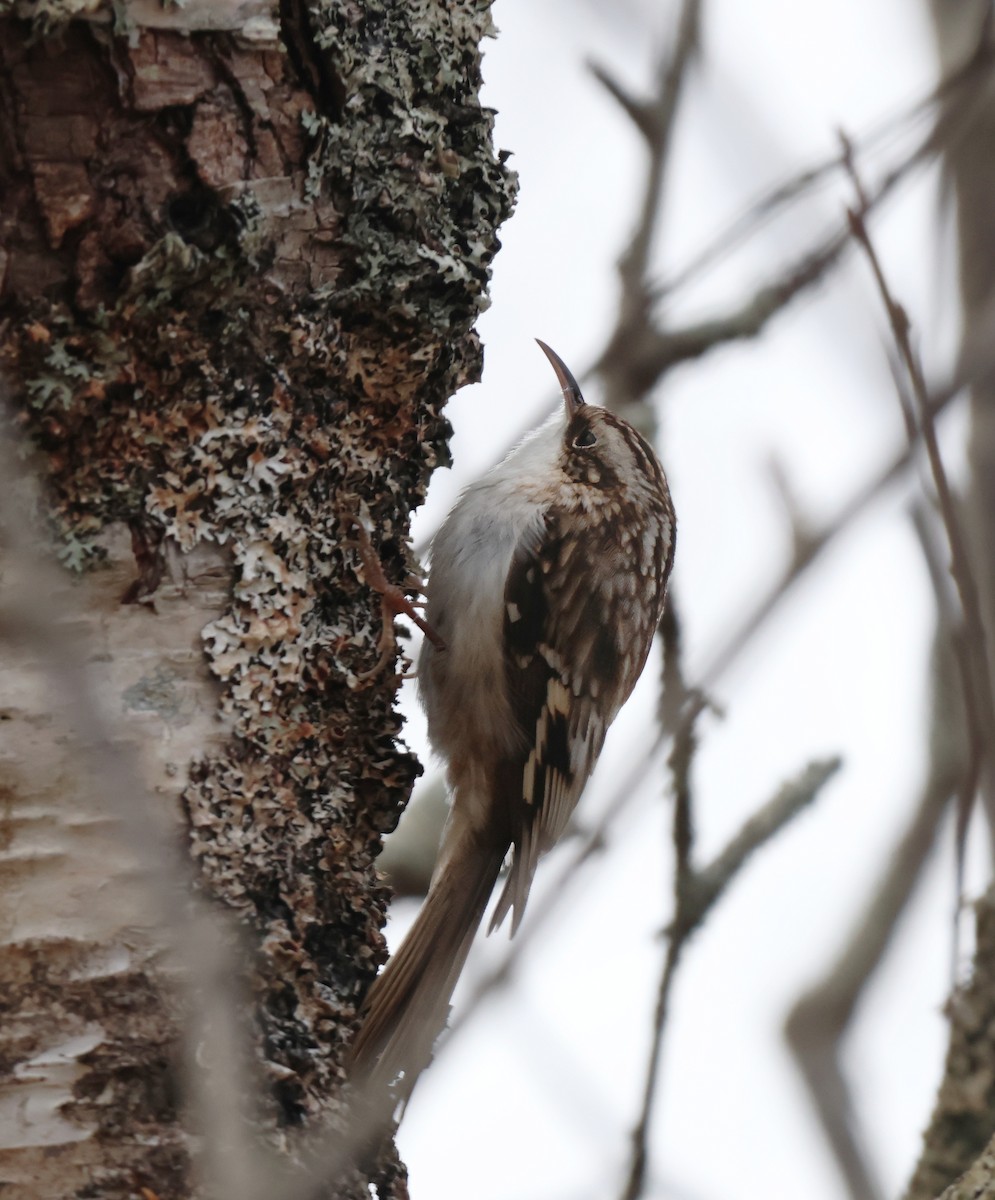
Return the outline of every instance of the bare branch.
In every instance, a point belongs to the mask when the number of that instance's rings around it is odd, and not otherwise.
[[[872,476],[841,505],[836,514],[802,541],[796,539],[795,554],[778,580],[713,654],[701,674],[699,686],[708,691],[725,674],[808,568],[862,515],[873,502],[902,477],[913,462],[918,436],[916,432],[916,441],[908,443],[879,471]],[[957,369],[949,381],[934,391],[928,402],[929,417],[935,428],[935,421],[972,381],[986,377],[995,363],[992,347],[995,334],[995,304],[979,324],[978,334],[972,342],[964,346]]]
[[[726,315],[673,331],[660,330],[628,345],[629,354],[635,348],[638,352],[628,366],[629,385],[649,390],[659,377],[675,365],[700,357],[719,346],[732,341],[745,340],[758,336],[772,319],[800,295],[823,278],[826,272],[840,257],[847,244],[847,236],[841,229],[829,236],[821,245],[792,264],[779,279],[763,285],[746,301]],[[605,370],[605,357],[595,367],[599,370]]]
[[[881,959],[897,924],[919,879],[925,861],[934,844],[937,828],[961,773],[960,754],[937,748],[934,752],[931,773],[908,827],[889,858],[873,897],[854,922],[845,945],[826,968],[820,981],[796,1002],[785,1022],[785,1035],[853,1200],[876,1200],[882,1193],[852,1120],[854,1109],[841,1060],[840,1043],[861,995]]]
[[[812,803],[820,791],[841,767],[841,759],[835,758],[813,762],[796,778],[785,784],[772,799],[748,820],[728,845],[711,864],[695,873],[690,882],[690,892],[684,899],[684,919],[690,921],[692,927],[698,926],[752,855],[774,837],[807,806]]]
[[[646,185],[640,217],[629,245],[618,265],[623,289],[619,325],[625,323],[638,313],[645,291],[653,236],[660,219],[666,172],[679,103],[688,70],[699,49],[702,0],[683,0],[672,53],[661,58],[656,95],[650,100],[639,103],[601,67],[592,67],[595,76],[616,100],[634,123],[647,142],[649,157]]]
[[[661,59],[656,95],[645,103],[637,103],[602,69],[596,69],[596,76],[630,116],[646,140],[648,154],[647,173],[640,214],[628,246],[619,259],[618,270],[621,292],[616,328],[597,368],[605,378],[608,406],[620,411],[644,401],[644,392],[623,389],[616,385],[621,381],[604,368],[610,360],[609,349],[621,340],[638,342],[652,330],[652,301],[649,285],[650,260],[655,233],[662,215],[662,202],[676,116],[689,67],[699,48],[702,0],[683,0],[672,54]]]
[[[995,794],[995,701],[979,593],[959,516],[940,453],[932,409],[920,361],[912,346],[910,321],[904,308],[893,296],[866,225],[866,194],[847,142],[844,137],[844,152],[848,169],[859,201],[859,209],[847,211],[852,233],[866,255],[887,313],[900,359],[904,367],[916,409],[915,416],[932,477],[951,556],[950,570],[957,588],[963,615],[963,642],[957,637],[958,657],[961,667],[969,735],[974,755],[984,753],[987,763],[990,794]],[[976,789],[972,788],[970,797],[963,796],[958,813],[958,855],[962,859],[967,825]]]
[[[882,1194],[855,1126],[849,1087],[840,1059],[840,1043],[858,1000],[878,964],[919,877],[949,796],[960,787],[963,812],[976,791],[982,745],[977,719],[967,721],[969,748],[965,759],[962,719],[950,722],[948,709],[963,715],[968,704],[973,706],[969,641],[963,637],[961,613],[950,611],[951,592],[928,533],[921,503],[916,507],[917,526],[938,601],[941,632],[937,635],[931,775],[905,835],[891,858],[874,898],[856,924],[847,945],[820,982],[796,1003],[786,1022],[784,1030],[853,1200],[876,1200]],[[843,157],[858,196],[859,209],[849,214],[852,231],[870,260],[890,320],[899,355],[892,368],[911,453],[921,437],[933,471],[933,483],[944,490],[950,504],[943,521],[951,547],[961,539],[936,440],[935,421],[936,402],[929,399],[919,364],[912,351],[907,316],[891,296],[864,222],[868,198],[853,161],[851,148],[844,138]],[[952,696],[943,630],[956,652],[964,704]]]
[[[932,505],[922,497],[912,506],[912,518],[926,563],[937,604],[938,626],[935,634],[933,685],[935,697],[931,721],[933,760],[942,752],[943,761],[953,760],[950,770],[956,781],[950,785],[950,792],[956,790],[957,800],[955,895],[951,952],[951,987],[956,984],[959,956],[960,912],[963,893],[967,824],[978,787],[985,754],[985,748],[978,729],[966,716],[972,667],[962,618],[945,558],[946,545],[941,548]],[[947,677],[955,663],[959,694],[954,694]]]
[[[651,146],[659,134],[659,121],[656,106],[653,102],[641,101],[637,99],[603,67],[595,62],[588,62],[588,68],[596,79],[620,106],[645,139]]]
[[[676,731],[668,763],[673,781],[674,809],[672,836],[675,852],[675,894],[680,908],[680,895],[689,883],[693,872],[691,863],[694,833],[690,775],[697,744],[697,720],[708,704],[702,693],[692,693],[688,697]]]
[[[700,277],[790,206],[844,169],[843,153],[836,153],[770,187],[733,220],[727,228],[679,270],[659,284],[656,290],[657,300],[671,295]],[[993,47],[981,44],[966,60],[926,94],[853,141],[855,150],[861,157],[872,154],[923,122],[930,120],[939,105],[961,102],[990,70]],[[940,129],[931,127],[924,139],[886,175],[891,187],[898,182],[913,168],[929,160],[937,152]]]
[[[635,275],[636,264],[645,272],[647,245],[640,241],[653,188],[653,156],[644,208],[644,219],[619,267],[623,295],[616,327],[594,369],[603,376],[609,405],[616,408],[641,403],[663,373],[679,363],[692,360],[727,342],[755,337],[793,300],[824,277],[846,249],[849,231],[845,224],[829,233],[821,243],[790,265],[779,278],[760,286],[754,295],[728,313],[683,329],[669,330],[658,325],[653,309],[661,295],[675,290],[676,280],[659,289],[650,288],[644,275]],[[923,108],[935,105],[942,96],[950,101],[933,127],[901,161],[883,175],[876,187],[865,196],[865,213],[879,207],[911,170],[932,160],[948,144],[962,135],[974,119],[974,101],[987,72],[991,54],[978,52],[922,103]],[[717,260],[720,251],[709,250],[694,263],[694,273]],[[847,154],[845,150],[827,166],[846,168]],[[730,249],[728,235],[715,244]],[[692,277],[690,268],[678,280],[683,283]],[[809,180],[813,173],[805,172],[798,179]],[[792,190],[781,188],[776,197]]]
[[[824,553],[867,509],[872,503],[903,476],[913,460],[913,446],[907,444],[879,471],[858,488],[840,507],[835,515],[811,533],[806,542],[795,544],[795,554],[777,581],[713,654],[702,672],[700,685],[707,690],[728,670],[804,574]],[[964,379],[958,375],[950,385],[938,391],[931,401],[931,411],[935,417],[941,413],[962,390]]]
[[[751,855],[779,832],[810,803],[840,766],[839,758],[811,764],[794,780],[787,784],[749,820],[710,866],[700,871],[690,869],[678,873],[675,914],[668,930],[668,944],[658,989],[651,1046],[640,1115],[633,1132],[629,1172],[620,1200],[636,1200],[644,1194],[648,1161],[648,1135],[658,1083],[663,1038],[672,984],[682,952],[692,934],[699,928],[713,906]]]

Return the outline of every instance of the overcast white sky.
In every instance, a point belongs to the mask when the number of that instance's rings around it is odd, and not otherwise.
[[[695,778],[701,856],[710,857],[749,814],[814,757],[842,754],[845,768],[811,811],[752,863],[691,947],[675,989],[653,1145],[651,1197],[837,1200],[843,1194],[780,1038],[783,1013],[835,954],[915,800],[926,747],[926,673],[933,599],[905,511],[908,493],[897,488],[877,505],[811,573],[716,691],[727,716],[704,721]],[[661,768],[614,828],[607,854],[578,877],[508,993],[488,1003],[421,1082],[399,1135],[415,1200],[602,1200],[618,1193],[639,1098],[670,892],[669,801]],[[463,390],[450,405],[455,468],[438,474],[415,536],[437,524],[461,487],[554,395],[553,375],[531,339],[542,336],[581,374],[602,347],[617,296],[613,268],[639,206],[643,164],[636,134],[583,66],[592,57],[639,91],[673,23],[674,4],[498,0],[493,11],[502,35],[485,50],[486,102],[498,110],[497,144],[512,151],[522,186],[517,213],[503,230],[489,311],[479,325],[487,350],[483,384]],[[692,680],[748,601],[763,594],[787,558],[790,536],[768,466],[775,455],[806,513],[823,520],[901,444],[902,429],[882,348],[883,317],[863,263],[854,258],[842,276],[776,322],[762,341],[724,350],[671,374],[659,395],[660,447],[680,516],[674,588],[683,620]],[[705,5],[705,56],[682,113],[659,251],[661,274],[682,265],[767,185],[834,151],[839,126],[857,136],[927,91],[935,73],[923,11],[906,0],[801,5],[790,0],[713,0]],[[948,989],[952,854],[949,834],[865,1006],[849,1052],[859,1108],[886,1191],[895,1194],[907,1178],[931,1104],[946,1040],[939,1010]],[[939,374],[954,345],[956,307],[941,238],[935,179],[921,178],[901,193],[873,228],[892,283],[913,316],[929,367]],[[673,305],[672,322],[728,305],[841,215],[845,188],[820,194]],[[652,665],[616,726],[580,816],[591,822],[648,736],[656,691]],[[505,950],[503,933],[480,945],[466,972],[471,979]],[[956,471],[964,415],[954,412],[942,432]],[[421,749],[423,724],[410,691],[410,737]],[[557,873],[556,853],[539,870],[536,895]],[[401,905],[390,935],[395,942],[413,913]]]

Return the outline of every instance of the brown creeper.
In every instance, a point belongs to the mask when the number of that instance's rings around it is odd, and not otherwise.
[[[447,760],[453,803],[429,893],[411,931],[369,992],[362,1026],[352,1051],[352,1077],[379,1091],[402,1076],[396,1095],[408,1097],[446,1019],[452,992],[509,849],[513,850],[510,870],[490,924],[493,930],[511,910],[513,934],[521,919],[539,859],[563,833],[601,751],[607,729],[637,682],[661,617],[675,546],[675,517],[666,479],[651,447],[631,425],[602,408],[586,404],[570,371],[550,348],[540,341],[563,389],[564,409],[536,430],[493,470],[463,493],[433,542],[426,617],[446,648],[425,641],[419,663],[419,681],[433,747]]]

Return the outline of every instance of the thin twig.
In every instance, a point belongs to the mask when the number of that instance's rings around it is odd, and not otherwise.
[[[621,396],[647,393],[658,379],[675,365],[698,358],[721,345],[758,336],[771,320],[807,289],[819,282],[842,255],[850,242],[849,224],[843,223],[786,268],[779,277],[760,286],[750,299],[728,312],[700,323],[675,330],[658,327],[652,319],[653,307],[660,293],[648,289],[640,324],[624,328],[620,322],[595,367]],[[873,190],[865,195],[865,213],[877,209],[914,166],[926,164],[971,116],[967,103],[945,111],[936,125],[909,156],[885,174]]]
[[[704,694],[695,692],[689,695],[685,708],[677,728],[668,762],[672,780],[674,801],[673,808],[672,837],[675,853],[675,895],[681,895],[692,873],[691,865],[694,839],[693,798],[691,783],[691,771],[697,746],[697,720],[708,705]]]
[[[878,1200],[882,1193],[855,1125],[849,1087],[840,1059],[840,1042],[859,998],[879,962],[922,869],[949,796],[959,787],[963,812],[976,792],[981,745],[977,711],[969,721],[966,771],[962,743],[963,720],[945,724],[946,741],[934,738],[930,775],[917,808],[868,907],[857,922],[848,943],[819,984],[798,1000],[786,1021],[784,1030],[852,1200]],[[912,350],[907,316],[890,293],[866,227],[867,195],[855,166],[852,146],[843,138],[842,157],[859,200],[857,211],[848,214],[854,238],[868,256],[891,323],[898,355],[889,357],[907,437],[910,460],[922,439],[933,473],[933,484],[950,498],[935,433],[936,400],[928,397],[920,365]],[[951,612],[952,592],[927,532],[921,501],[916,507],[917,525],[938,602],[941,629],[948,632],[958,660],[960,685],[965,705],[974,705],[969,639],[963,636],[963,615]],[[934,728],[938,730],[951,700],[939,696],[943,665],[938,634]],[[948,543],[962,545],[952,501],[948,512],[953,521],[953,538],[944,518]],[[964,841],[958,838],[958,896]]]
[[[971,672],[960,609],[953,591],[951,577],[940,546],[933,506],[920,496],[912,505],[911,516],[927,568],[936,601],[938,618],[933,658],[952,651],[961,690],[960,695],[952,700],[943,695],[943,706],[934,699],[933,728],[933,758],[939,754],[938,744],[944,735],[950,740],[951,709],[960,717],[951,723],[957,728],[960,753],[949,749],[944,758],[956,756],[956,776],[948,791],[957,790],[957,814],[969,813],[978,787],[985,749],[969,723],[963,720],[965,698],[964,681]],[[957,845],[950,980],[952,989],[956,986],[959,957],[964,864],[963,848],[967,830],[959,819],[956,834]],[[933,686],[934,696],[944,691],[941,682],[945,663],[936,661]]]
[[[701,277],[792,204],[803,198],[816,186],[827,182],[844,168],[843,155],[838,153],[796,173],[765,190],[716,237],[678,271],[660,283],[655,290],[656,299],[667,298]],[[988,71],[991,65],[992,47],[983,46],[927,93],[854,140],[855,150],[863,157],[915,125],[929,119],[940,104],[953,98],[966,87],[975,85]],[[932,127],[925,138],[891,170],[887,178],[896,184],[911,168],[929,159],[937,148],[936,130]]]
[[[626,333],[623,341],[613,340],[593,368],[603,373],[622,372],[631,391],[648,391],[664,373],[679,364],[694,360],[723,345],[757,337],[773,319],[804,292],[820,281],[841,256],[848,242],[845,231],[835,230],[813,249],[807,251],[772,281],[765,282],[745,301],[722,315],[678,329],[660,329],[648,324],[640,338],[632,338]],[[627,362],[618,361],[623,354],[630,356]],[[876,198],[884,199],[883,190]]]
[[[949,737],[945,744],[934,743],[930,774],[908,826],[890,854],[873,896],[855,920],[842,950],[835,955],[820,979],[796,1001],[784,1023],[785,1035],[852,1200],[879,1200],[883,1192],[873,1172],[854,1121],[854,1109],[841,1057],[841,1040],[867,984],[887,948],[935,842],[936,833],[948,801],[962,774],[960,755],[952,750]]]
[[[682,899],[690,890],[693,871],[691,859],[693,838],[692,799],[690,776],[697,739],[696,731],[697,721],[706,706],[702,694],[690,695],[676,731],[668,762],[673,782],[674,800],[672,827],[672,839],[675,851],[674,891],[675,922],[681,911]],[[685,940],[674,930],[667,939],[661,977],[658,987],[640,1116],[631,1136],[630,1165],[622,1200],[635,1200],[644,1190],[648,1163],[648,1130],[656,1089],[671,986]]]
[[[847,211],[853,236],[865,253],[884,305],[895,342],[915,403],[915,416],[931,474],[950,551],[950,570],[959,596],[963,619],[963,640],[958,632],[954,640],[961,668],[967,724],[972,752],[984,756],[990,793],[995,795],[995,700],[978,589],[955,501],[940,453],[933,412],[920,360],[912,345],[910,320],[903,306],[893,296],[865,221],[866,194],[852,154],[852,147],[843,136],[844,157],[858,200],[858,207]],[[958,874],[963,872],[964,841],[976,790],[969,796],[962,794],[958,810]]]
[[[597,366],[604,380],[608,406],[631,417],[630,407],[645,406],[647,387],[629,387],[625,371],[612,369],[623,364],[623,345],[639,344],[644,336],[651,337],[655,334],[650,281],[650,269],[654,238],[662,217],[664,191],[678,109],[689,69],[699,49],[703,0],[683,0],[677,25],[672,53],[661,58],[655,95],[643,103],[636,102],[600,68],[595,69],[596,76],[621,105],[645,139],[648,158],[640,214],[629,242],[617,265],[621,291],[615,328]]]
[[[597,79],[620,105],[643,136],[647,146],[649,159],[640,215],[628,246],[620,259],[618,268],[622,291],[618,324],[620,328],[645,320],[648,273],[654,236],[662,215],[662,201],[674,130],[680,101],[689,68],[699,50],[702,0],[683,0],[672,52],[661,57],[656,94],[647,101],[638,102],[600,66],[590,67]]]
[[[795,553],[776,582],[713,653],[701,672],[700,686],[708,691],[726,673],[806,572],[869,507],[885,491],[903,477],[913,460],[914,447],[907,444],[900,449],[883,469],[876,472],[851,494],[832,517],[795,547]],[[964,382],[959,376],[953,384],[936,393],[931,403],[931,412],[938,416],[961,391]]]
[[[767,804],[747,820],[723,851],[706,867],[694,873],[692,894],[685,897],[683,903],[685,919],[697,926],[755,852],[766,844],[799,813],[813,801],[818,793],[841,767],[841,759],[835,758],[813,762],[795,779],[784,785]]]
[[[648,1137],[658,1086],[663,1038],[672,984],[681,955],[691,936],[701,925],[716,902],[756,850],[771,840],[796,816],[811,803],[840,766],[840,759],[812,763],[795,779],[782,787],[772,799],[750,818],[709,867],[696,871],[689,866],[675,889],[675,913],[668,931],[668,944],[658,988],[651,1046],[640,1114],[633,1132],[629,1171],[620,1200],[638,1200],[644,1193],[648,1160]]]
[[[692,691],[686,680],[683,656],[683,643],[681,623],[671,594],[667,599],[658,632],[662,652],[659,696],[657,717],[660,728],[671,730],[677,729]]]
[[[754,337],[795,297],[822,278],[848,245],[848,231],[845,226],[833,230],[772,282],[764,283],[751,299],[723,315],[684,329],[671,330],[659,324],[654,311],[665,289],[652,287],[645,276],[647,244],[642,221],[619,268],[622,291],[618,321],[594,369],[602,375],[609,405],[625,412],[628,406],[645,406],[645,397],[662,375],[675,365],[694,359],[727,342]],[[990,56],[975,55],[947,84],[931,93],[926,103],[934,105],[939,97],[958,93],[959,104],[952,104],[940,113],[934,126],[908,156],[884,174],[868,199],[869,208],[880,204],[915,166],[926,164],[973,119],[970,102],[976,91],[964,91],[961,83],[982,81]],[[656,162],[651,153],[649,187],[654,186]],[[638,277],[634,268],[641,262],[645,273]],[[833,161],[839,167],[843,155]]]

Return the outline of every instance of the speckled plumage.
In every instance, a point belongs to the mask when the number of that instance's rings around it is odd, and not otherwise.
[[[493,929],[512,911],[512,933],[520,922],[539,859],[563,833],[601,751],[608,728],[639,678],[662,614],[674,549],[675,519],[666,479],[652,449],[635,429],[607,410],[586,404],[565,365],[545,347],[564,389],[565,406],[488,474],[464,492],[433,542],[426,619],[447,645],[443,652],[425,642],[418,667],[432,744],[447,762],[454,804],[428,898],[407,939],[372,988],[353,1061],[386,1085],[402,1072],[401,1095],[408,1095],[446,1017],[453,988],[508,850],[513,849],[511,868],[492,920]]]

